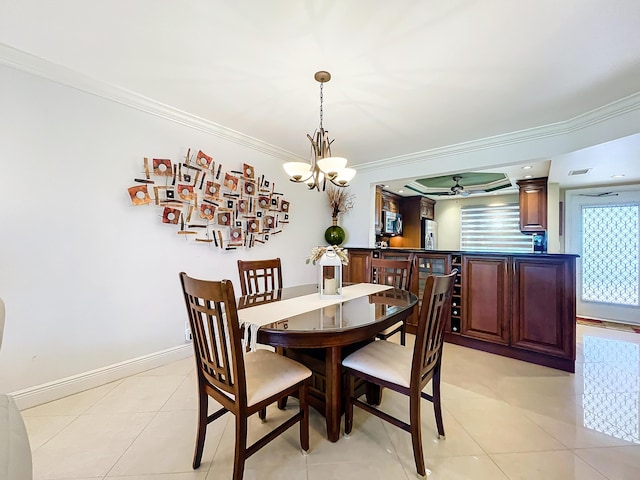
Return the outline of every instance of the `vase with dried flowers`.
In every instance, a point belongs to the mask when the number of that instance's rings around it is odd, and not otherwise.
[[[332,214],[332,225],[325,232],[325,239],[329,245],[339,245],[343,243],[345,239],[345,232],[338,224],[338,215],[346,213],[353,208],[353,201],[354,195],[344,188],[335,188],[329,187],[327,190],[327,195]]]

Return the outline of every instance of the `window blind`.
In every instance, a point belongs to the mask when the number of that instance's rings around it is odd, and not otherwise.
[[[519,224],[519,204],[507,204],[506,205],[494,206],[463,207],[460,211],[460,251],[467,251],[515,252],[524,253],[533,252],[533,236],[521,234]]]

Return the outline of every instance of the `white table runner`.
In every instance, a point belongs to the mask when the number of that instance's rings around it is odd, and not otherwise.
[[[319,294],[315,293],[280,301],[268,303],[238,310],[239,321],[244,331],[244,341],[250,343],[252,352],[256,347],[257,331],[261,326],[304,313],[353,299],[387,290],[393,287],[385,285],[366,283],[361,283],[343,287],[341,298],[321,298]]]

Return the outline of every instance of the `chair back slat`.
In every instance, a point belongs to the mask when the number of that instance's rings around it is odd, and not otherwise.
[[[397,260],[377,258],[372,258],[370,265],[371,268],[370,273],[371,282],[374,283],[387,285],[405,290],[409,290],[411,286],[411,282],[412,258],[407,260]]]
[[[451,297],[456,273],[455,271],[448,275],[442,276],[429,276],[426,281],[422,302],[419,314],[418,325],[415,341],[412,369],[412,376],[419,376],[421,388],[432,378],[441,359],[444,337],[444,331],[445,323],[450,314]]]
[[[244,370],[244,361],[241,344],[241,334],[238,319],[233,285],[230,280],[223,280],[219,282],[200,280],[189,277],[184,273],[180,274],[192,335],[198,375],[209,384],[218,389],[234,395],[240,400],[246,393]]]
[[[282,288],[282,280],[281,261],[279,257],[274,259],[244,261],[238,260],[238,268],[240,279],[241,290],[243,296],[263,292],[277,290]]]

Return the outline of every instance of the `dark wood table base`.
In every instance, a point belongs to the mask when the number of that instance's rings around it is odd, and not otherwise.
[[[336,442],[340,436],[340,424],[342,415],[344,411],[344,389],[346,378],[341,365],[342,359],[368,342],[363,342],[358,344],[345,347],[338,346],[314,349],[301,349],[285,348],[283,354],[307,366],[312,372],[308,396],[309,405],[316,410],[326,418],[327,438],[332,442]],[[367,402],[376,405],[380,403],[381,391],[378,387],[361,382],[361,384],[356,386],[356,393],[367,394]]]

